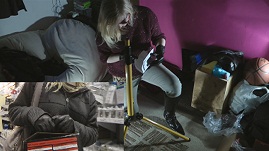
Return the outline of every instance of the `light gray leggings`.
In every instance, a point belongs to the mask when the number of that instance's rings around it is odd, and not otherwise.
[[[135,113],[140,111],[139,110],[139,109],[137,101],[137,93],[138,87],[140,80],[142,80],[146,82],[154,85],[162,89],[165,93],[167,97],[172,99],[173,98],[175,98],[181,95],[182,85],[178,77],[164,66],[163,64],[158,64],[160,65],[150,67],[142,76],[141,78],[138,78],[132,81],[133,91],[134,109]],[[124,87],[124,107],[127,107],[127,94],[125,86]]]

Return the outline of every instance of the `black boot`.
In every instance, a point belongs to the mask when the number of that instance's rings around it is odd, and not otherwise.
[[[176,118],[175,113],[171,113],[165,110],[164,113],[164,117],[166,121],[166,122],[169,126],[171,128],[175,131],[176,131],[181,134],[185,135],[185,134],[184,130],[182,126],[178,121]]]
[[[165,99],[165,110],[163,115],[166,121],[166,122],[169,126],[171,128],[175,131],[176,131],[184,135],[185,135],[185,133],[183,128],[181,124],[180,124],[176,118],[175,114],[175,110],[177,106],[178,100],[180,98],[176,98],[172,99],[167,97]]]

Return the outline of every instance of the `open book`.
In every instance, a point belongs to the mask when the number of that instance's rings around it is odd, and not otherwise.
[[[155,60],[152,57],[153,52],[154,54],[154,50],[153,48],[150,52],[146,51],[143,51],[139,54],[138,59],[135,60],[134,64],[137,70],[138,70],[143,73],[150,67],[150,63]]]

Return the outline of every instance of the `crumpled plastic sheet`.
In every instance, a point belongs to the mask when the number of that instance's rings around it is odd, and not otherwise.
[[[232,134],[237,133],[241,133],[242,131],[242,129],[240,123],[241,118],[242,120],[243,114],[236,115],[230,114],[224,114],[218,115],[214,112],[209,111],[203,118],[203,125],[207,128],[210,133],[213,133],[217,135],[222,135],[229,136]]]
[[[239,139],[236,139],[231,146],[235,151],[257,151],[255,149],[244,147],[240,144]]]

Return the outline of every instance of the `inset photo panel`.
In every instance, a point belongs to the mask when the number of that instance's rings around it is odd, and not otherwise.
[[[0,125],[0,150],[8,151],[11,150],[21,151],[38,150],[69,150],[86,151],[109,150],[119,151],[124,149],[123,129],[124,125],[123,89],[113,83],[107,82],[0,82],[0,104],[1,108]]]

